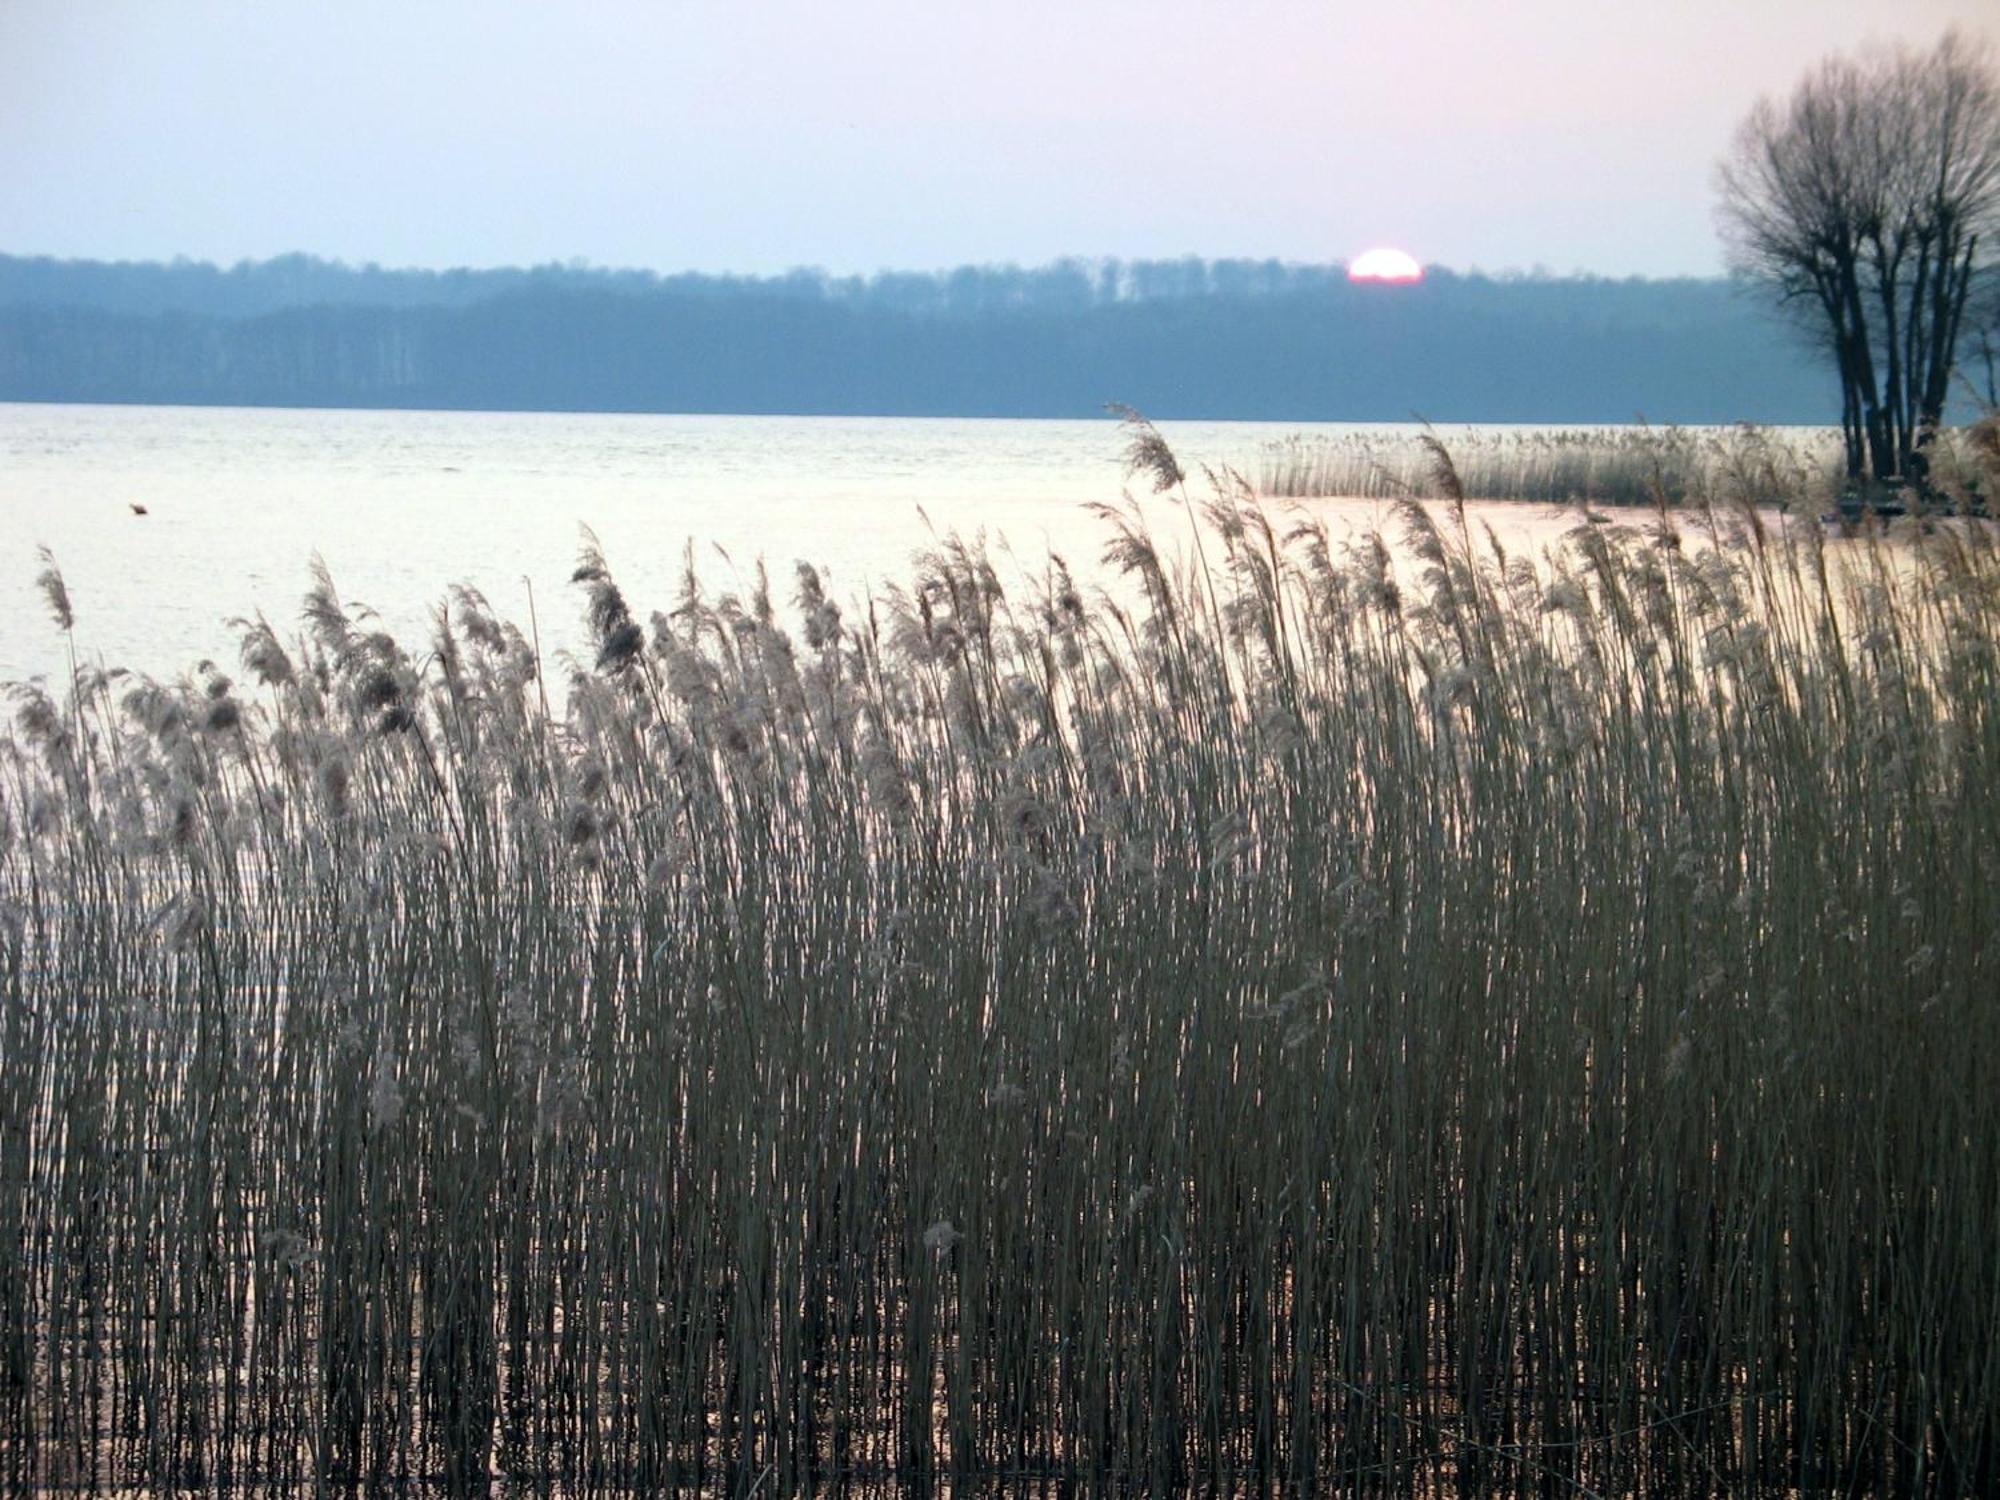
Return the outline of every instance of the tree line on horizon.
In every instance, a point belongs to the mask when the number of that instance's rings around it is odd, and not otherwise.
[[[1352,285],[1341,266],[1241,260],[1083,261],[840,277],[806,269],[775,277],[672,275],[567,265],[481,270],[387,270],[296,255],[224,268],[196,262],[112,263],[0,256],[0,400],[827,414],[1092,416],[1117,399],[1161,416],[1349,420],[1824,422],[1831,418],[1813,348],[1724,278],[1656,280],[1433,272],[1417,287]]]
[[[263,260],[245,259],[226,265],[182,257],[167,261],[114,261],[0,254],[0,305],[77,306],[124,312],[186,312],[238,317],[312,305],[463,306],[536,289],[700,296],[783,295],[907,313],[973,315],[1027,308],[1078,310],[1107,304],[1206,297],[1270,297],[1352,290],[1344,262],[1302,263],[1270,258],[1063,258],[1036,267],[997,262],[935,270],[883,270],[867,275],[838,275],[809,265],[767,275],[604,267],[581,260],[501,267],[387,267],[293,252]],[[1543,267],[1493,272],[1427,267],[1429,286],[1489,285],[1538,290],[1559,299],[1580,286],[1614,293],[1628,309],[1658,307],[1688,286],[1713,284],[1717,278],[1609,277],[1580,272],[1561,276]]]

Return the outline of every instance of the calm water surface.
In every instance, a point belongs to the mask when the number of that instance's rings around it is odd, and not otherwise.
[[[583,525],[593,528],[637,613],[669,607],[687,546],[713,589],[745,585],[762,557],[781,599],[789,599],[797,559],[822,565],[838,598],[856,598],[868,584],[907,576],[909,557],[939,532],[987,533],[1031,566],[1054,548],[1086,575],[1093,570],[1105,531],[1083,507],[1121,496],[1123,436],[1114,422],[328,411],[0,404],[0,682],[64,671],[63,643],[34,587],[37,544],[52,549],[70,585],[82,658],[169,677],[208,657],[234,671],[237,635],[226,622],[261,610],[289,638],[313,554],[324,557],[346,601],[370,605],[408,646],[429,634],[428,612],[454,583],[478,586],[502,615],[526,624],[531,589],[547,651],[581,646],[580,597],[568,582]],[[1161,423],[1185,466],[1233,464],[1253,474],[1264,445],[1293,433],[1353,433],[1352,425]],[[1504,526],[1537,541],[1563,524],[1538,507],[1504,507]],[[1311,502],[1345,526],[1380,519],[1382,507],[1364,502]]]

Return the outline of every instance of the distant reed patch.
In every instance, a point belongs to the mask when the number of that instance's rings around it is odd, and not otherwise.
[[[1803,434],[1749,426],[1722,429],[1583,428],[1476,431],[1451,435],[1451,454],[1468,499],[1614,506],[1793,505],[1826,510],[1840,486],[1838,434]],[[1418,439],[1359,433],[1337,436],[1297,435],[1268,444],[1252,468],[1259,492],[1269,497],[1447,498],[1435,483],[1434,469]]]

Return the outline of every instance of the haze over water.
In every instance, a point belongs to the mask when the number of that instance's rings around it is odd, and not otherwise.
[[[481,588],[499,614],[528,628],[530,585],[551,680],[558,650],[584,650],[580,597],[569,581],[584,524],[596,530],[619,582],[641,618],[672,607],[688,543],[709,589],[749,591],[762,557],[781,608],[792,598],[796,561],[818,564],[843,605],[884,581],[907,581],[912,554],[943,533],[988,534],[1002,572],[1039,565],[1053,548],[1085,579],[1094,578],[1106,530],[1084,507],[1121,498],[1125,436],[1113,421],[874,419],[0,405],[0,682],[66,671],[64,644],[34,583],[37,544],[49,546],[68,580],[81,659],[171,678],[207,658],[235,673],[237,633],[226,622],[261,610],[289,640],[315,552],[324,558],[345,601],[370,605],[403,644],[417,649],[431,631],[429,612],[459,582]],[[1386,442],[1411,429],[1238,422],[1162,423],[1185,467],[1232,465],[1253,476],[1265,445],[1293,433],[1381,432]],[[1541,505],[1486,507],[1510,545],[1551,541],[1570,521]],[[1345,527],[1387,521],[1381,502],[1313,501]],[[1160,533],[1178,545],[1186,525],[1174,506],[1156,505]]]

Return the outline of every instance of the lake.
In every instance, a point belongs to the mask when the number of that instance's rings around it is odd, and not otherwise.
[[[50,547],[68,580],[81,659],[170,677],[209,657],[233,673],[237,638],[227,621],[262,610],[289,639],[313,554],[323,556],[345,600],[374,607],[390,631],[414,648],[430,631],[429,611],[454,583],[479,587],[501,615],[526,624],[531,590],[548,652],[581,646],[580,598],[569,582],[583,525],[596,530],[617,578],[641,618],[670,604],[688,544],[711,588],[746,587],[761,556],[781,601],[790,599],[794,561],[820,564],[837,599],[857,598],[868,584],[907,576],[909,556],[940,532],[984,533],[1006,541],[1027,566],[1055,548],[1085,577],[1094,571],[1105,530],[1083,507],[1121,497],[1124,435],[1114,421],[952,420],[0,405],[0,682],[65,671],[64,645],[35,586],[37,544]],[[1417,430],[1334,424],[1168,421],[1160,426],[1186,467],[1229,464],[1253,474],[1267,445],[1295,433],[1332,437],[1373,432],[1392,442]],[[1546,541],[1567,523],[1542,506],[1512,506],[1493,510],[1515,541]],[[1366,525],[1387,515],[1380,502],[1309,501],[1343,525]]]

